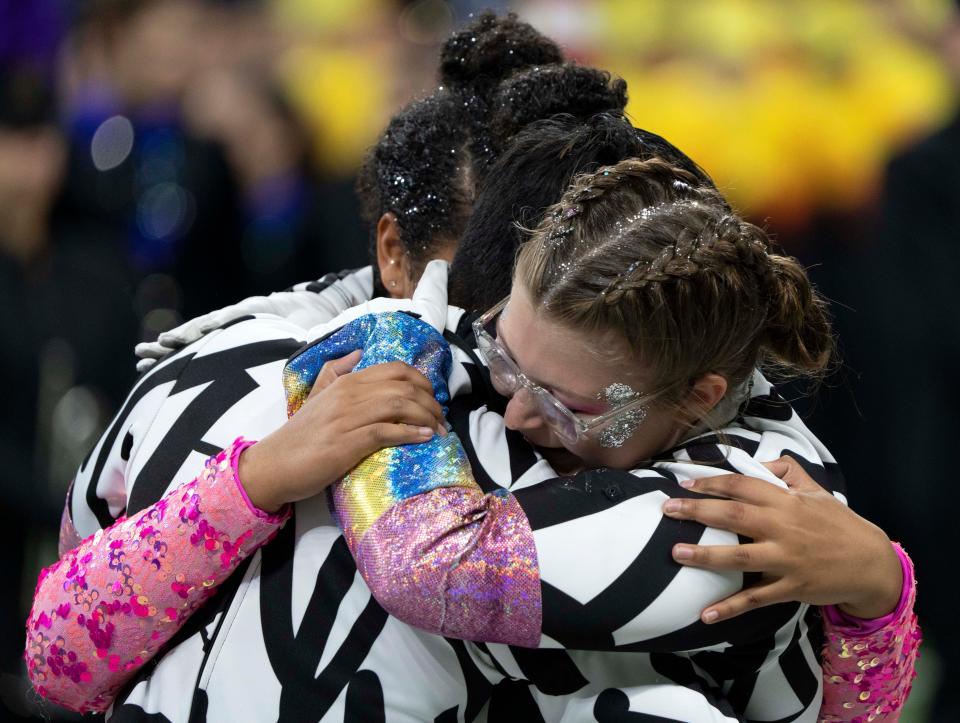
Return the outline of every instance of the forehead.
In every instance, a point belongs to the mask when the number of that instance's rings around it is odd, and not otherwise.
[[[564,392],[585,399],[596,399],[599,393],[613,384],[625,384],[641,391],[646,376],[630,356],[626,345],[607,334],[582,332],[557,323],[531,304],[529,296],[519,283],[514,288],[509,302],[499,318],[498,327],[499,336],[522,371],[535,382],[552,390]]]

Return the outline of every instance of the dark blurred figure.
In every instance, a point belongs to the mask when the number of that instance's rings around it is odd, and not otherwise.
[[[54,122],[47,80],[36,65],[0,65],[0,375],[4,388],[0,419],[0,541],[4,559],[0,575],[0,671],[3,683],[0,720],[14,719],[5,706],[16,693],[16,678],[21,672],[23,624],[27,610],[21,603],[35,581],[24,578],[30,543],[56,539],[56,525],[67,482],[59,474],[100,429],[133,380],[129,356],[118,352],[135,342],[137,326],[126,271],[109,243],[80,229],[53,226],[50,215],[63,179],[66,155],[65,140]]]
[[[259,41],[267,48],[248,59],[243,49],[257,46],[256,36],[270,37],[269,15],[196,0],[88,0],[76,20],[65,49],[62,71],[70,144],[66,189],[57,216],[71,224],[97,227],[115,235],[141,285],[137,298],[144,321],[143,336],[149,338],[177,322],[254,294],[277,290],[329,270],[364,263],[364,240],[349,182],[320,185],[311,172],[308,135],[268,75],[272,40]]]
[[[882,506],[876,517],[894,539],[900,537],[916,562],[920,584],[918,610],[926,637],[934,646],[940,662],[940,683],[929,719],[936,721],[960,721],[960,697],[953,686],[960,678],[960,628],[956,623],[955,592],[948,531],[957,525],[958,485],[951,470],[952,452],[960,437],[960,390],[955,379],[960,366],[960,301],[958,297],[960,265],[960,118],[958,114],[942,129],[898,155],[889,163],[881,202],[872,299],[876,313],[869,321],[869,364],[878,371],[867,382],[872,415],[878,420],[875,451],[883,464],[876,497]],[[960,89],[960,12],[956,13],[944,36],[945,56],[956,85]]]
[[[310,138],[297,114],[276,83],[262,69],[242,72],[236,69],[220,68],[212,70],[192,85],[184,100],[184,121],[200,137],[214,140],[225,149],[229,165],[238,181],[243,199],[243,217],[239,247],[248,288],[254,293],[265,294],[328,271],[366,265],[366,241],[351,180],[321,181],[312,167]]]
[[[151,321],[149,311],[159,308],[192,316],[223,305],[245,294],[238,243],[241,215],[239,193],[221,148],[190,133],[181,121],[180,100],[197,71],[203,37],[203,4],[189,0],[90,0],[81,5],[63,54],[64,111],[69,137],[69,156],[65,191],[57,211],[58,221],[76,227],[94,228],[114,238],[137,278],[149,281],[138,293],[147,335],[174,321],[169,318]]]

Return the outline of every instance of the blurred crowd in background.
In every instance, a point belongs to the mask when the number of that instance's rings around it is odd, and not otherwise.
[[[954,496],[948,454],[960,428],[954,370],[960,367],[955,271],[960,264],[960,121],[954,120],[960,69],[960,20],[950,0],[484,0],[0,0],[0,534],[0,719],[5,705],[20,712],[22,629],[37,572],[56,557],[56,531],[69,478],[135,379],[133,345],[194,316],[240,299],[365,263],[367,240],[358,219],[352,181],[362,155],[399,105],[432,89],[438,44],[475,11],[511,9],[562,44],[569,56],[627,79],[633,123],[663,135],[701,163],[738,208],[773,231],[787,251],[800,257],[834,305],[843,363],[812,399],[798,403],[847,471],[852,504],[911,550],[919,569],[921,618],[927,635],[918,697],[904,720],[959,720],[958,703],[934,691],[959,670],[945,542]]]

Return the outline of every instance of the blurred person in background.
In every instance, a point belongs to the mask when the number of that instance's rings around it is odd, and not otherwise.
[[[5,462],[0,477],[0,544],[5,552],[1,586],[9,592],[0,603],[0,671],[6,674],[20,671],[20,656],[11,639],[18,637],[25,593],[33,584],[23,579],[25,557],[32,542],[54,532],[55,508],[64,490],[58,483],[63,467],[73,467],[133,381],[127,362],[111,350],[136,338],[136,323],[126,273],[104,240],[83,230],[55,224],[51,216],[64,175],[66,143],[54,121],[52,99],[47,79],[35,66],[9,64],[0,68],[0,375],[5,381],[4,403],[0,406],[0,451]]]
[[[908,545],[920,569],[935,570],[945,565],[947,533],[955,524],[954,513],[960,500],[955,483],[944,472],[944,463],[960,435],[960,394],[953,378],[960,365],[960,307],[957,296],[960,261],[960,115],[954,115],[945,126],[894,156],[888,166],[879,207],[875,243],[866,268],[871,285],[863,289],[859,300],[864,311],[861,335],[864,413],[873,433],[865,453],[876,471],[875,483],[880,491],[869,505],[876,519]],[[953,582],[949,575],[927,575],[919,608],[939,664],[939,685],[934,697],[930,721],[960,721],[960,701],[953,686],[960,677],[960,632],[956,626]],[[942,36],[942,51],[956,86],[960,89],[960,11],[958,7]]]
[[[220,68],[208,72],[190,87],[184,99],[184,120],[197,136],[215,141],[223,148],[242,195],[243,216],[238,247],[245,269],[244,288],[259,295],[283,288],[302,278],[305,269],[341,269],[360,266],[366,261],[356,199],[349,183],[322,182],[314,169],[310,155],[311,140],[303,123],[276,81],[267,74]]]
[[[147,320],[145,334],[169,324],[174,311],[191,315],[220,305],[226,292],[244,282],[243,265],[239,251],[242,213],[238,185],[219,145],[198,137],[183,123],[180,102],[198,69],[199,50],[204,40],[202,3],[189,0],[91,0],[80,6],[65,45],[60,69],[63,110],[68,136],[69,155],[64,196],[58,212],[63,223],[93,228],[113,240],[137,282],[147,281],[138,291],[144,317],[154,308],[168,309],[166,316]],[[225,273],[212,276],[206,271],[215,264]]]
[[[234,6],[190,0],[91,0],[78,15],[65,50],[61,70],[64,102],[72,142],[63,214],[73,224],[95,224],[114,236],[140,284],[139,299],[146,337],[170,327],[181,314],[189,317],[223,305],[228,299],[287,286],[302,278],[302,267],[341,268],[362,264],[362,235],[349,179],[321,179],[316,172],[310,135],[276,76],[275,59],[286,41],[267,13],[245,4]],[[206,271],[213,264],[224,272],[211,277]]]

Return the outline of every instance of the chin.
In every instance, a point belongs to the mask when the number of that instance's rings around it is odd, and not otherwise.
[[[548,430],[541,429],[531,432],[522,432],[524,439],[533,446],[543,449],[557,449],[565,447],[562,443],[553,433]]]

